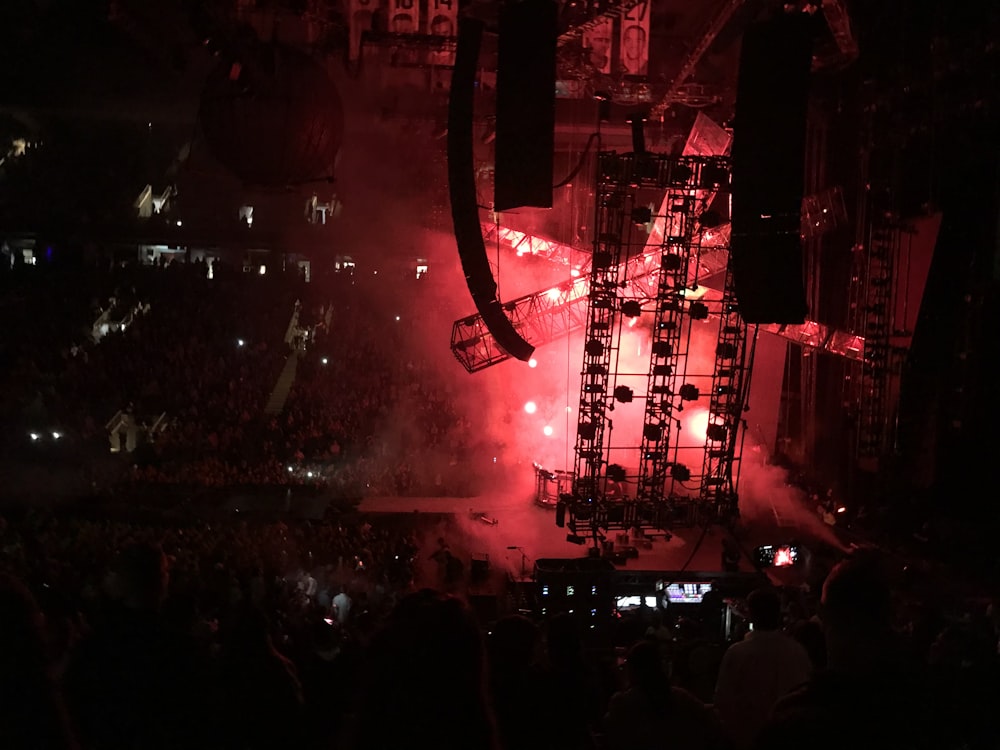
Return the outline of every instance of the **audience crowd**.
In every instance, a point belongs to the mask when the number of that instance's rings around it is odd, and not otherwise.
[[[322,284],[306,284],[296,272],[245,273],[220,263],[178,262],[149,266],[116,263],[68,274],[59,266],[22,267],[5,276],[5,297],[34,318],[33,326],[5,331],[3,345],[15,365],[5,378],[3,413],[14,428],[3,439],[9,444],[24,443],[31,434],[47,444],[56,433],[77,452],[108,453],[108,441],[122,453],[129,483],[205,487],[313,485],[343,496],[458,493],[474,491],[474,472],[464,470],[469,453],[490,451],[474,439],[471,419],[458,413],[446,383],[410,342],[410,327],[348,274],[334,274]],[[264,411],[288,358],[298,358],[296,375],[280,411],[269,414]],[[128,315],[129,325],[93,340],[93,323],[106,310],[112,323]],[[105,426],[119,412],[137,425],[130,439],[127,428],[113,439]],[[145,431],[164,415],[154,434]],[[297,326],[289,326],[297,309]]]
[[[360,518],[349,524],[295,523],[158,524],[32,515],[0,522],[0,629],[5,669],[0,671],[0,743],[9,748],[330,748],[386,750],[410,745],[460,750],[640,750],[659,748],[742,750],[793,748],[995,748],[996,737],[998,610],[984,607],[951,621],[932,608],[901,610],[878,561],[860,556],[839,563],[827,578],[815,613],[807,610],[811,597],[797,590],[757,589],[736,610],[747,622],[721,639],[717,608],[678,618],[669,609],[647,612],[630,648],[615,651],[571,614],[552,614],[543,621],[512,613],[484,623],[459,599],[422,586],[442,582],[420,579],[416,537],[406,526],[382,527]]]

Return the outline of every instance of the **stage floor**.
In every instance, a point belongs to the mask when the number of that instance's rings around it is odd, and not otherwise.
[[[574,558],[586,556],[588,547],[567,541],[567,529],[556,527],[553,509],[538,506],[530,498],[520,499],[507,495],[502,497],[448,498],[374,497],[363,500],[358,510],[368,513],[413,513],[447,517],[440,525],[440,533],[458,553],[469,558],[487,556],[493,568],[504,568],[517,578],[523,573],[530,574],[535,560],[543,558]],[[731,532],[719,527],[711,527],[706,531],[699,528],[675,529],[668,541],[663,533],[646,536],[652,542],[647,550],[638,544],[638,557],[630,559],[618,568],[640,571],[721,571],[722,542]],[[777,523],[765,516],[747,520],[739,529],[739,543],[748,554],[760,544],[781,544],[794,541],[807,546],[830,545],[831,535],[822,533],[822,522],[803,516],[798,524]],[[780,583],[796,583],[801,576],[780,570]],[[753,562],[746,558],[741,561],[740,570],[747,572],[754,570]],[[496,523],[489,523],[477,517],[481,513]],[[614,539],[618,534],[613,533],[607,538]]]

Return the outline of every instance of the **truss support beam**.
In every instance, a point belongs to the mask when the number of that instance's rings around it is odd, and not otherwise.
[[[635,199],[635,192],[631,185],[602,180],[598,185],[597,208],[597,231],[590,273],[577,431],[574,449],[574,495],[583,502],[594,503],[603,493],[602,483],[605,473],[607,440],[609,429],[608,410],[614,396],[611,392],[620,338],[621,316],[619,293],[623,261],[627,251],[628,222]]]
[[[672,493],[665,488],[675,466],[671,459],[671,440],[677,418],[675,411],[681,406],[678,383],[681,376],[681,367],[687,356],[687,314],[689,310],[684,298],[690,266],[697,263],[698,250],[696,242],[697,204],[694,198],[694,190],[668,192],[664,240],[660,250],[660,267],[653,299],[655,303],[642,436],[640,445],[638,491],[640,499],[661,502]],[[691,477],[678,477],[684,482]]]
[[[747,353],[747,325],[739,314],[730,267],[726,274],[709,404],[709,417],[706,429],[706,443],[701,481],[700,498],[714,518],[724,521],[734,521],[738,515],[738,499],[737,490],[741,432],[748,380]]]
[[[865,261],[863,306],[861,312],[864,340],[864,358],[861,371],[857,448],[858,458],[867,461],[877,460],[888,452],[892,435],[890,410],[892,402],[891,387],[894,365],[894,356],[891,341],[893,322],[894,261],[899,256],[901,241],[901,229],[890,214],[875,218],[870,229]]]

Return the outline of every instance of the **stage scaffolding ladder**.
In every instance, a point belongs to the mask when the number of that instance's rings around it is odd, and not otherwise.
[[[864,359],[861,370],[857,447],[859,459],[873,461],[886,455],[891,447],[891,386],[893,363],[891,340],[893,327],[894,283],[894,261],[899,256],[901,241],[901,228],[890,213],[882,213],[871,223],[865,257],[864,290],[861,313],[864,342]]]
[[[628,239],[629,219],[637,192],[628,184],[602,179],[598,186],[596,227],[597,231],[590,273],[577,430],[574,451],[574,496],[582,503],[599,503],[605,470],[607,442],[609,428],[608,411],[620,337],[621,316],[619,292]]]
[[[740,457],[740,431],[746,399],[747,373],[747,326],[740,315],[733,285],[731,265],[727,270],[720,316],[720,323],[709,404],[709,418],[706,430],[706,442],[699,500],[705,512],[723,523],[735,520],[738,514],[737,480]]]
[[[658,285],[652,300],[655,304],[639,460],[638,495],[640,499],[660,504],[672,494],[666,488],[668,480],[688,481],[691,477],[688,469],[672,462],[671,441],[677,419],[676,412],[683,394],[679,392],[678,382],[682,382],[682,367],[688,352],[689,327],[686,323],[691,308],[685,300],[690,265],[697,262],[697,235],[695,231],[699,206],[694,183],[685,189],[670,191],[664,204],[667,208],[663,242],[660,248],[660,269],[657,275]],[[707,308],[702,303],[694,302],[693,306],[704,309],[707,317]]]

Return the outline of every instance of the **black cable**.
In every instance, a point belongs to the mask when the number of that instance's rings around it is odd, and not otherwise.
[[[594,142],[599,140],[600,134],[596,132],[590,135],[584,150],[577,164],[566,178],[554,185],[553,189],[561,188],[570,184],[580,172],[584,165],[587,157]]]

